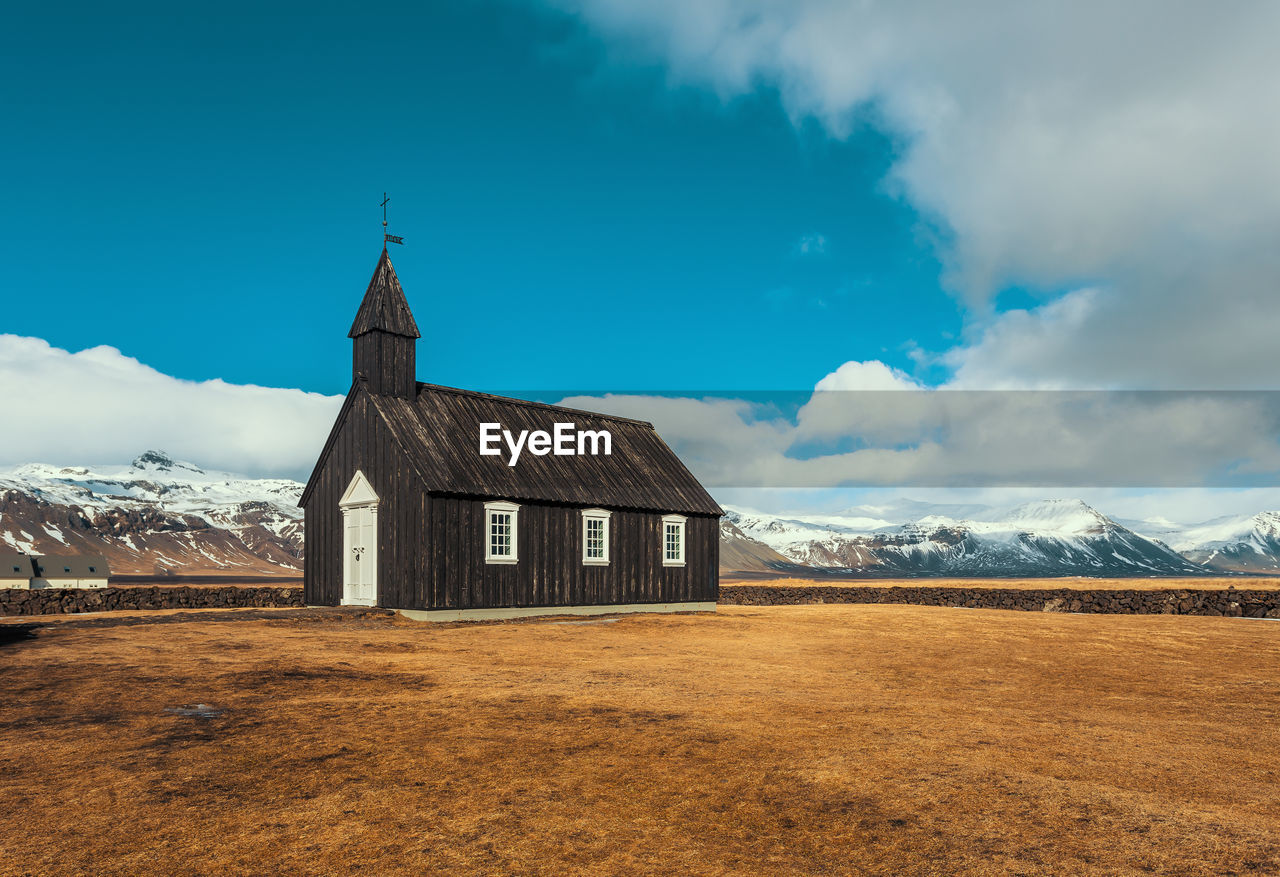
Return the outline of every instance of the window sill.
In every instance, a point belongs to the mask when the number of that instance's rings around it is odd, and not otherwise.
[[[677,561],[663,560],[663,567],[682,567],[686,566],[685,561]]]
[[[609,566],[610,561],[606,559],[583,559],[582,563],[585,566]]]
[[[518,562],[516,558],[494,557],[485,559],[485,564],[502,565],[514,565]]]

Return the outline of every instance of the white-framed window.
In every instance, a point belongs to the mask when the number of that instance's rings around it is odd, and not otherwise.
[[[664,566],[685,566],[685,530],[686,518],[678,515],[667,515],[662,518],[662,554]]]
[[[610,561],[610,524],[611,512],[602,509],[594,508],[582,510],[583,530],[582,559],[583,565],[608,565]]]
[[[518,518],[519,506],[515,503],[494,501],[485,503],[485,563],[498,564],[513,564],[517,562],[518,528]]]

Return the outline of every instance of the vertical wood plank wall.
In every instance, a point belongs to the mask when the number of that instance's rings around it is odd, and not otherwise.
[[[582,519],[579,507],[521,503],[517,520],[517,564],[486,564],[484,558],[485,521],[483,500],[436,496],[431,501],[430,561],[428,566],[430,606],[421,608],[486,608],[530,606],[715,601],[718,596],[719,521],[715,516],[689,516],[686,525],[685,566],[663,566],[661,513],[614,510],[610,522],[610,565],[589,567],[582,563]]]
[[[311,605],[338,605],[342,596],[342,518],[338,502],[357,469],[363,471],[380,500],[378,508],[378,603],[384,607],[405,607],[419,605],[427,597],[420,587],[425,580],[425,542],[421,535],[428,530],[429,503],[423,485],[400,446],[379,417],[370,415],[368,397],[362,394],[355,399],[329,453],[305,508],[304,600]]]
[[[382,393],[412,400],[416,393],[416,354],[415,339],[383,332],[368,332],[353,340],[353,374],[365,374],[370,392]]]
[[[614,510],[610,523],[610,565],[584,567],[581,556],[582,520],[578,506],[520,503],[516,565],[484,563],[484,500],[428,495],[402,449],[379,418],[366,410],[367,396],[356,398],[337,436],[305,509],[306,551],[303,592],[308,605],[338,605],[342,595],[342,520],[338,502],[357,469],[362,470],[380,499],[378,515],[378,605],[391,608],[475,608],[663,602],[716,601],[718,594],[719,522],[715,516],[689,516],[686,525],[686,565],[680,568],[662,565],[661,513]]]

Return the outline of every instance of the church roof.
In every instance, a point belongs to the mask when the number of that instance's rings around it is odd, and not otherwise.
[[[387,252],[385,245],[348,336],[354,338],[371,331],[381,331],[417,339],[421,336]]]
[[[368,393],[369,407],[380,415],[422,479],[429,493],[687,514],[722,515],[721,508],[647,422],[470,391],[419,383],[415,400]],[[611,437],[611,455],[533,455],[526,446],[514,467],[508,465],[509,453],[504,441],[499,456],[482,456],[479,452],[480,423],[497,423],[517,436],[521,430],[552,432],[557,422],[573,422],[575,430],[607,430]],[[305,503],[312,488],[310,483],[301,500]],[[352,395],[364,391],[358,383]]]

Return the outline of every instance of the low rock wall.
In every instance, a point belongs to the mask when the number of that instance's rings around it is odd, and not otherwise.
[[[895,604],[1036,611],[1115,614],[1173,614],[1228,617],[1280,618],[1280,590],[1196,589],[1140,590],[1016,589],[997,588],[826,586],[804,587],[757,585],[729,585],[720,587],[720,605],[785,605],[835,603],[856,604]],[[129,610],[262,607],[300,607],[304,605],[301,587],[111,587],[104,589],[0,589],[0,617]]]
[[[1280,618],[1280,590],[1239,590],[1232,587],[1219,590],[1174,589],[1148,590],[1006,589],[997,588],[825,586],[805,587],[757,585],[729,585],[720,587],[719,603],[729,605],[779,605],[833,603],[873,604],[898,604],[1035,611],[1115,614],[1173,614],[1227,617]]]
[[[266,607],[299,607],[304,605],[301,587],[110,587],[103,589],[0,589],[0,616],[17,616],[79,613],[118,610]]]

